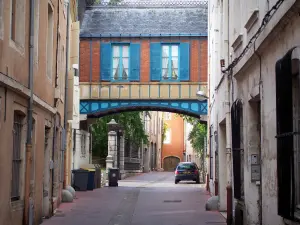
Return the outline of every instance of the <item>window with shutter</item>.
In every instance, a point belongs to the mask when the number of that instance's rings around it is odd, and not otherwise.
[[[131,43],[130,46],[130,67],[129,65],[130,70],[129,75],[130,73],[129,80],[132,81],[140,81],[140,44],[138,43]]]
[[[130,46],[128,45],[113,45],[112,48],[112,61],[113,61],[112,65],[112,69],[111,80],[114,81],[128,81],[129,79],[129,50]]]
[[[111,47],[111,43],[101,43],[100,52],[100,79],[103,81],[110,81],[111,73],[111,65],[112,57],[111,59],[112,52]]]
[[[161,55],[162,55],[161,48],[161,43],[151,43],[150,46],[150,69],[151,81],[160,81],[161,77],[162,64]]]
[[[233,104],[231,109],[232,131],[232,147],[233,165],[233,169],[234,191],[234,197],[237,199],[243,199],[244,197],[244,169],[243,138],[243,132],[242,134],[243,126],[243,111],[242,104],[241,100],[237,99]]]
[[[299,163],[300,159],[300,148],[299,150],[300,142],[299,134],[300,122],[300,111],[299,86],[300,88],[299,68],[300,48],[293,48],[281,59],[276,62],[276,105],[277,143],[277,156],[278,200],[278,214],[283,217],[289,219],[300,218],[300,167]]]
[[[180,73],[180,81],[190,81],[190,44],[185,42],[184,43],[180,43],[180,49],[179,53],[180,57],[180,64],[179,66],[180,70],[179,75]]]
[[[179,49],[178,45],[170,44],[168,45],[162,45],[162,80],[167,81],[178,81],[179,79],[179,65],[178,61],[179,57]]]

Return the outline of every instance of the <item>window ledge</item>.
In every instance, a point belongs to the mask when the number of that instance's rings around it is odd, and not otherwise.
[[[247,31],[247,33],[249,32],[255,23],[258,19],[259,10],[257,9],[255,9],[251,14],[244,27]]]
[[[11,203],[11,207],[12,211],[19,211],[24,209],[24,202],[23,200],[19,200],[17,201],[12,201]]]
[[[285,219],[283,219],[284,223],[284,224],[289,225],[300,225],[300,223],[298,222],[292,221],[288,219],[283,218]]]
[[[239,34],[233,43],[231,47],[232,47],[234,51],[243,43],[243,36],[241,33],[240,36]]]
[[[14,41],[10,39],[9,42],[9,46],[13,48],[15,50],[22,56],[24,57],[25,55],[25,51],[24,47],[19,45]]]

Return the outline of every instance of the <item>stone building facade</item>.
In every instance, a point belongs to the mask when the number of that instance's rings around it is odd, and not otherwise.
[[[0,175],[3,179],[0,186],[0,224],[12,225],[31,224],[41,224],[43,217],[50,217],[61,201],[61,192],[65,178],[63,158],[64,128],[64,116],[66,64],[67,32],[68,2],[71,8],[76,9],[76,4],[75,0],[65,1],[34,1],[32,6],[31,1],[9,0],[0,0],[0,144],[0,162],[1,168]],[[69,17],[76,18],[76,10],[72,10]],[[31,34],[33,38],[31,44],[30,39]],[[33,24],[29,24],[32,17]],[[32,33],[29,31],[32,26]]]
[[[209,2],[209,95],[210,99],[209,120],[210,129],[209,133],[210,183],[210,190],[213,195],[219,195],[219,211],[227,211],[227,220],[229,225],[233,221],[237,224],[270,224],[274,225],[297,224],[299,209],[299,86],[299,47],[300,42],[299,15],[299,1],[269,1],[218,0]]]
[[[165,112],[164,115],[164,122],[166,125],[166,129],[165,140],[163,141],[162,156],[162,166],[165,172],[166,171],[174,171],[174,169],[180,161],[185,161],[185,145],[184,126],[184,122],[183,118],[178,115],[171,113]]]
[[[160,158],[162,150],[162,132],[163,116],[163,112],[151,111],[149,112],[143,112],[144,128],[149,138],[149,144],[147,145],[143,145],[141,148],[143,152],[142,155],[142,159],[143,171],[146,172],[157,170],[160,170],[161,168]]]

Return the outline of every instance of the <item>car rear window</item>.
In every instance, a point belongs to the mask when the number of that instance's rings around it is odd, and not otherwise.
[[[196,169],[195,165],[191,164],[180,164],[179,166],[178,164],[177,170],[189,170]]]

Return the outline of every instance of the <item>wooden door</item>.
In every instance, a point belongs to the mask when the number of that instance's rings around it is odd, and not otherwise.
[[[163,165],[164,171],[174,171],[176,167],[180,161],[180,159],[174,156],[170,156],[165,158],[164,157]]]

